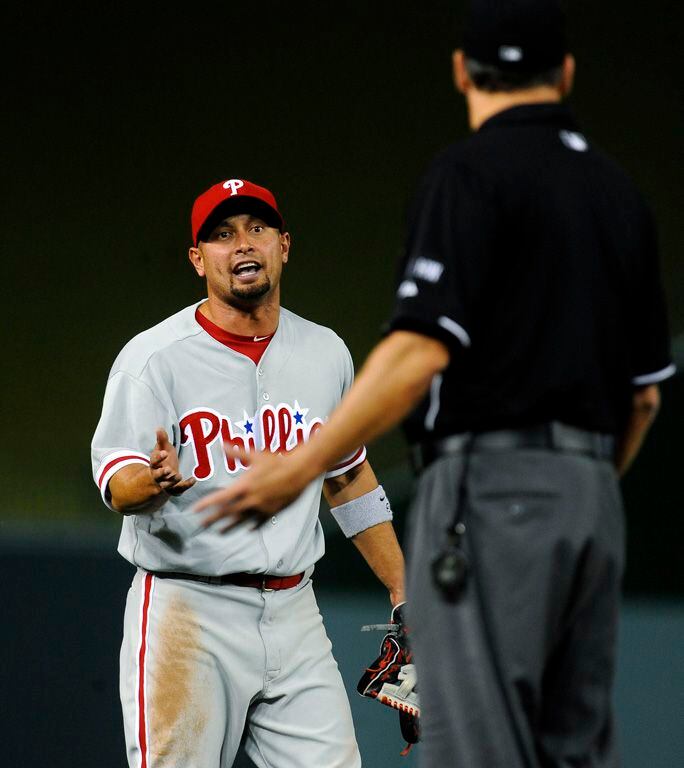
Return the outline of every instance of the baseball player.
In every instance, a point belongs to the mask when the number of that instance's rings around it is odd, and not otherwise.
[[[322,489],[338,523],[386,587],[394,608],[403,602],[403,558],[394,533],[390,505],[360,446],[318,475],[283,515],[273,515],[262,526],[205,527],[191,509],[204,495],[235,480],[249,468],[249,458],[234,460],[224,453],[224,444],[249,451],[268,450],[288,461],[287,454],[300,444],[313,439],[353,381],[350,352],[335,333],[280,307],[280,278],[290,253],[290,239],[272,192],[243,179],[230,179],[208,188],[193,204],[190,260],[198,275],[206,280],[208,298],[184,309],[132,339],[117,357],[108,380],[101,417],[92,442],[93,475],[106,505],[124,516],[118,551],[137,568],[127,600],[120,663],[120,686],[129,766],[143,768],[229,768],[244,734],[246,752],[259,768],[353,768],[361,764],[345,690],[314,597],[311,575],[325,548],[318,513]]]

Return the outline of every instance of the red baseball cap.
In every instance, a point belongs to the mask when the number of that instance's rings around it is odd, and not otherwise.
[[[214,185],[197,197],[193,205],[191,217],[193,243],[196,247],[199,240],[210,231],[222,218],[239,213],[255,213],[267,224],[284,231],[284,221],[278,209],[274,195],[267,189],[244,179],[230,179]]]

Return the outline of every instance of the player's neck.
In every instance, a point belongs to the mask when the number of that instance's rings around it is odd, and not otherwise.
[[[243,308],[230,305],[213,295],[209,295],[208,299],[199,307],[199,311],[213,323],[228,332],[242,336],[255,336],[262,337],[274,333],[278,326],[280,310],[279,296],[273,296],[263,303],[255,307]]]
[[[529,104],[556,102],[561,101],[561,95],[557,88],[549,86],[541,86],[533,88],[510,92],[498,92],[492,93],[478,90],[474,88],[468,90],[466,96],[470,128],[476,132],[484,122],[498,113],[513,107]]]

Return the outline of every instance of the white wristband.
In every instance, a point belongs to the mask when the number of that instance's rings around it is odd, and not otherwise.
[[[330,509],[331,513],[345,536],[350,538],[358,533],[382,522],[391,521],[393,516],[389,501],[383,488],[380,484],[376,489],[346,503]]]

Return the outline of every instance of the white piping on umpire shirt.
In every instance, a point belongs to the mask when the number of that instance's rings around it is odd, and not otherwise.
[[[671,364],[659,371],[648,374],[641,375],[633,378],[631,383],[635,386],[643,386],[660,382],[672,376],[676,371],[676,365]]]
[[[425,429],[430,432],[434,430],[435,423],[440,409],[440,392],[443,379],[443,375],[440,373],[434,375],[430,387],[430,402],[424,423]]]
[[[452,319],[445,316],[440,316],[437,321],[438,324],[457,338],[464,347],[471,347],[471,340],[466,330]]]
[[[418,286],[414,281],[410,280],[404,280],[399,286],[397,292],[397,298],[407,298],[416,296],[418,293]]]
[[[444,271],[444,265],[437,261],[423,257],[418,257],[413,260],[410,269],[410,274],[415,277],[431,283],[438,283]]]

